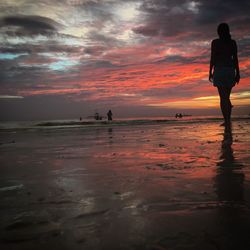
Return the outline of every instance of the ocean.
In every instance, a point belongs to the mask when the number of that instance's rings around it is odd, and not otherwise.
[[[118,126],[146,125],[169,124],[197,123],[220,122],[224,119],[220,116],[185,116],[181,118],[176,118],[172,116],[166,117],[147,117],[119,118],[112,120],[114,121],[109,121],[106,119],[101,120],[87,119],[78,120],[74,119],[57,120],[25,121],[0,121],[0,131],[10,130],[35,129],[39,130],[40,129],[52,129],[75,128],[84,128],[97,127]],[[246,120],[250,119],[249,114],[244,116],[236,116],[232,117],[232,121]]]

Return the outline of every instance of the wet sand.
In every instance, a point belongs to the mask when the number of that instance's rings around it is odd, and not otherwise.
[[[179,250],[183,249],[202,250],[218,249],[233,250],[250,249],[250,121],[233,121],[232,131],[226,130],[216,122],[130,126],[109,126],[97,128],[44,129],[1,132],[0,159],[0,248],[5,250],[14,249],[54,249],[94,249],[130,249]]]

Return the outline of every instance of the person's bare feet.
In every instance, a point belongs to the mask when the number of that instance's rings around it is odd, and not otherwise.
[[[222,126],[227,127],[231,127],[231,121],[227,122],[223,122],[222,124],[219,125]]]

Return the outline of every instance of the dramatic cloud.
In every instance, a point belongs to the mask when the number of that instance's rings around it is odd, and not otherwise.
[[[52,20],[48,18],[37,16],[10,16],[3,18],[2,22],[4,24],[2,25],[19,26],[27,29],[36,30],[55,30],[55,28],[53,24],[58,24]]]
[[[235,107],[235,112],[240,112],[241,108],[249,107],[250,67],[249,55],[250,51],[249,21],[250,3],[244,0],[235,1],[209,0],[58,0],[45,0],[33,1],[4,0],[0,6],[0,96],[0,111],[9,110],[8,116],[3,116],[2,119],[18,116],[21,120],[19,107],[26,107],[30,104],[37,112],[30,112],[31,116],[42,114],[46,118],[46,112],[42,108],[49,109],[48,104],[59,103],[54,110],[55,116],[60,113],[60,105],[64,107],[65,117],[70,114],[75,115],[77,110],[87,115],[97,109],[115,108],[123,115],[131,115],[131,109],[140,113],[147,112],[155,115],[159,112],[188,108],[190,112],[200,107],[205,112],[212,112],[218,107],[217,92],[207,79],[211,40],[217,36],[216,31],[219,22],[228,22],[231,28],[232,37],[237,40],[239,53],[242,81],[234,90],[233,100]],[[77,105],[83,107],[78,110]],[[47,103],[44,107],[41,103]]]

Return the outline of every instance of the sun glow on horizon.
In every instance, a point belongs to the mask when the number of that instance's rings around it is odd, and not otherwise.
[[[212,108],[219,107],[219,101],[220,103],[219,96],[217,95],[215,96],[206,96],[183,100],[177,101],[161,102],[148,104],[148,106],[158,107],[175,108],[191,109],[204,108]],[[249,96],[250,98],[250,93],[249,91],[245,91],[243,92],[235,93],[231,94],[231,99],[233,103],[234,106],[245,106],[250,105],[250,101]]]

